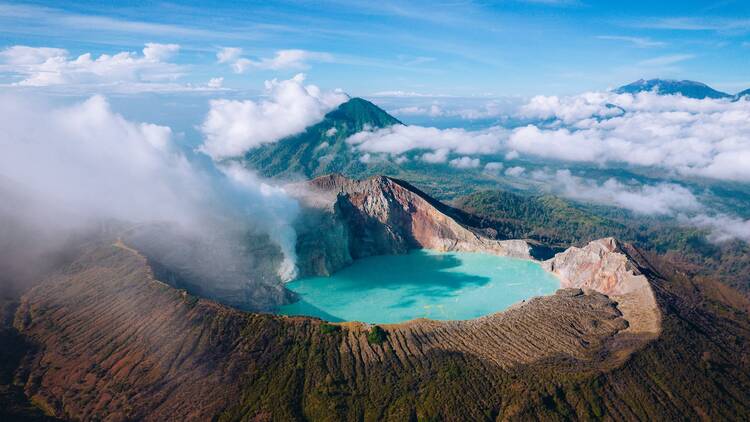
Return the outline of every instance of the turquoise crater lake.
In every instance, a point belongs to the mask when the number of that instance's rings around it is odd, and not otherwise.
[[[299,295],[300,301],[278,308],[279,314],[315,316],[331,322],[356,321],[371,323],[395,323],[418,318],[427,318],[439,320],[462,320],[475,318],[503,310],[513,304],[534,296],[550,294],[559,288],[559,280],[534,261],[485,254],[456,252],[444,253],[427,250],[416,250],[404,255],[376,256],[355,261],[352,265],[328,277],[304,278],[287,283],[287,287]]]

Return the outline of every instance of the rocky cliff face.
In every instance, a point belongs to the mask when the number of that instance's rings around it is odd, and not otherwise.
[[[643,334],[658,335],[661,327],[661,315],[650,282],[636,262],[623,247],[613,237],[594,241],[582,248],[572,247],[543,263],[545,268],[559,276],[563,286],[597,291],[607,295],[618,302],[618,306],[630,324],[629,332]]]
[[[382,176],[377,176],[362,180],[354,180],[338,174],[319,177],[302,185],[292,186],[290,190],[295,193],[309,209],[328,217],[325,223],[312,225],[312,231],[303,223],[298,231],[303,241],[314,237],[326,239],[333,237],[333,241],[311,242],[316,247],[311,249],[306,245],[297,248],[304,274],[329,274],[348,264],[351,260],[375,255],[406,253],[409,249],[426,248],[441,251],[462,251],[481,252],[523,258],[532,258],[533,247],[525,240],[499,240],[488,237],[486,233],[462,223],[448,213],[447,207],[434,200],[405,182]]]

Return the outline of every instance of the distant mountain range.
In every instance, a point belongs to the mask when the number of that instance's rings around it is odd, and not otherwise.
[[[713,99],[730,98],[737,100],[745,96],[750,95],[750,89],[741,92],[735,95],[716,90],[703,83],[689,80],[676,80],[654,79],[647,80],[641,79],[618,88],[613,91],[619,94],[655,91],[660,94],[667,95],[674,95],[679,94],[687,98],[702,99],[709,98]]]
[[[747,89],[741,92],[736,95],[736,99],[738,99],[750,96],[750,89]]]
[[[322,121],[308,128],[303,132],[260,147],[247,152],[244,158],[245,164],[267,177],[295,178],[300,176],[311,178],[332,173],[340,173],[352,177],[362,177],[378,174],[401,176],[406,169],[434,176],[441,169],[415,160],[400,164],[385,160],[364,160],[365,155],[354,148],[346,142],[349,137],[364,130],[376,130],[403,123],[376,105],[361,98],[351,98],[326,115]],[[750,99],[750,89],[731,95],[714,89],[703,83],[685,80],[681,81],[658,79],[644,80],[642,79],[618,88],[613,92],[620,93],[656,92],[663,95],[681,95],[688,98],[701,99],[727,99],[736,101],[745,96]],[[625,113],[624,108],[608,103],[609,108],[616,108]]]

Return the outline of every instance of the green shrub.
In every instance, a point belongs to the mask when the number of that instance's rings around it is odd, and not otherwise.
[[[386,339],[387,335],[386,331],[376,325],[371,328],[371,329],[367,336],[368,342],[371,344],[376,344],[381,345]]]
[[[337,325],[325,323],[324,323],[320,325],[320,329],[322,334],[330,334],[335,333],[341,331],[341,327]]]

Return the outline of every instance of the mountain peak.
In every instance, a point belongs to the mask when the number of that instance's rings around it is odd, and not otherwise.
[[[374,104],[361,98],[351,98],[327,114],[322,121],[309,127],[302,133],[285,138],[275,143],[265,145],[249,152],[245,158],[246,164],[268,177],[279,176],[303,175],[310,177],[331,173],[360,174],[367,169],[367,164],[360,160],[361,156],[346,140],[351,136],[361,131],[384,128],[402,123]]]
[[[621,94],[628,93],[633,94],[643,92],[655,91],[659,94],[664,95],[673,95],[678,94],[688,98],[701,99],[710,98],[715,99],[732,97],[731,95],[714,89],[703,83],[695,81],[687,80],[653,79],[648,80],[640,79],[636,81],[618,88],[614,92]]]
[[[374,128],[381,128],[390,126],[396,124],[402,124],[399,120],[389,114],[373,103],[364,99],[358,97],[354,97],[343,103],[337,108],[326,115],[326,119],[334,121],[345,122],[358,130],[362,130],[366,126]]]

